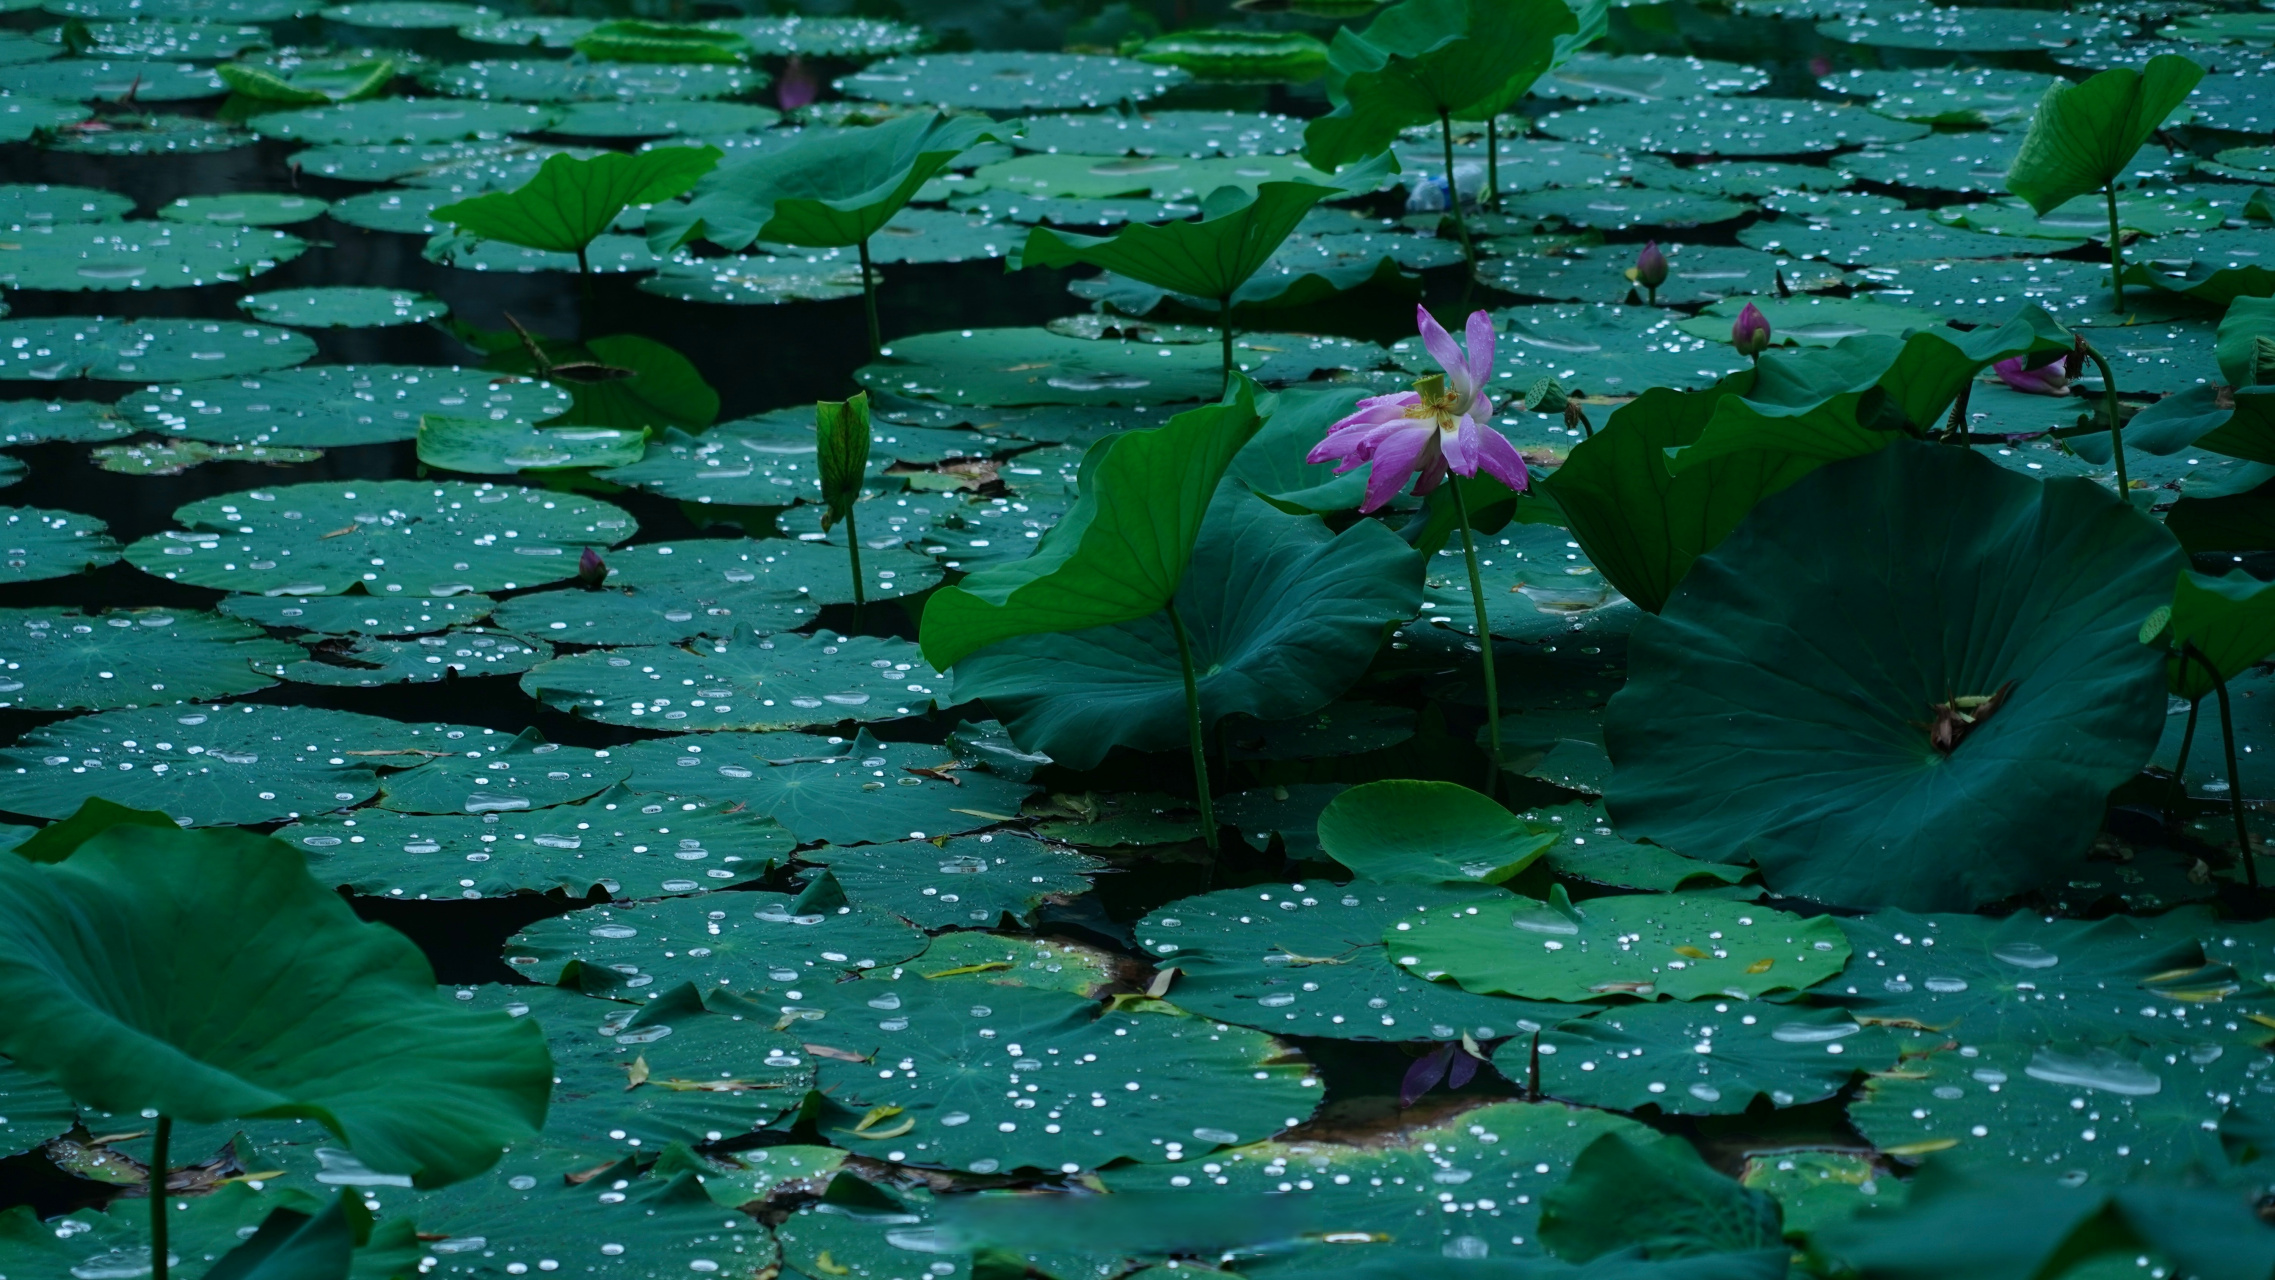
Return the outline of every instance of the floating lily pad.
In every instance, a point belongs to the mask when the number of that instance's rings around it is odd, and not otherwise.
[[[2085,238],[2061,239],[2036,236],[2002,236],[1945,225],[1922,211],[1820,222],[1786,216],[1755,223],[1738,231],[1739,243],[1761,250],[1823,260],[1846,266],[1880,266],[1912,261],[1934,261],[2055,255],[2083,246]]]
[[[308,242],[280,231],[232,229],[161,222],[118,222],[16,228],[0,241],[0,282],[14,288],[77,292],[163,289],[243,281],[300,256]]]
[[[190,439],[105,446],[91,451],[91,460],[104,470],[119,474],[151,476],[172,476],[209,463],[226,461],[278,465],[290,465],[318,461],[323,455],[321,450],[257,445],[214,445]]]
[[[2004,193],[2006,174],[2020,145],[2020,136],[2012,132],[1944,132],[1835,157],[1834,168],[1856,179],[1901,187],[1943,191]],[[2152,145],[2136,155],[2118,185],[2131,186],[2173,177],[2178,165],[2173,155]]]
[[[803,301],[827,301],[860,296],[862,289],[859,263],[809,261],[801,257],[773,257],[758,255],[731,255],[725,257],[665,264],[655,276],[640,283],[642,291],[684,301],[737,305],[774,305]]]
[[[353,594],[337,596],[287,596],[233,595],[224,597],[217,607],[221,613],[271,627],[297,629],[325,634],[395,636],[424,634],[481,622],[497,604],[485,595],[469,594],[447,597],[383,597]]]
[[[1670,1114],[1736,1115],[1764,1095],[1778,1108],[1818,1101],[1837,1095],[1858,1072],[1884,1070],[1894,1065],[1900,1048],[1887,1030],[1863,1027],[1842,1012],[1753,1002],[1700,1001],[1629,1006],[1553,1026],[1539,1037],[1541,1089],[1552,1097],[1617,1110],[1634,1110],[1650,1104]],[[1505,1045],[1495,1058],[1505,1073],[1527,1069],[1532,1045],[1522,1037]]]
[[[296,646],[267,638],[258,628],[200,611],[154,609],[87,615],[61,608],[0,610],[0,706],[42,710],[92,710],[168,704],[233,696],[269,687],[274,680],[261,669],[297,656]]]
[[[552,417],[569,408],[569,394],[553,384],[450,367],[344,365],[305,367],[266,375],[161,386],[125,398],[122,409],[142,430],[219,443],[248,443],[322,448],[417,439],[422,415],[477,418],[500,423],[528,423]]]
[[[170,102],[222,96],[228,88],[211,69],[194,63],[108,58],[78,58],[0,68],[0,88],[10,93],[66,101],[121,101],[131,92],[135,101]]]
[[[765,107],[743,103],[689,100],[660,102],[632,101],[578,102],[567,106],[547,132],[568,137],[593,138],[662,138],[675,136],[753,133],[779,123],[781,113]]]
[[[349,3],[333,5],[322,10],[320,16],[326,21],[349,26],[393,31],[448,30],[495,17],[495,12],[481,5],[454,3],[449,0],[353,0]]]
[[[1725,161],[1699,165],[1679,171],[1685,181],[1709,184],[1722,194],[1742,198],[1759,198],[1782,192],[1836,190],[1849,184],[1846,176],[1827,168],[1771,161]],[[1648,186],[1663,180],[1668,176],[1652,170],[1642,170],[1635,175],[1638,181]]]
[[[1032,196],[1015,192],[986,190],[954,196],[949,202],[950,209],[1023,224],[1044,224],[1067,228],[1113,227],[1133,222],[1156,222],[1190,218],[1200,213],[1199,204],[1138,198],[1091,199]]]
[[[158,217],[171,221],[231,226],[280,226],[297,224],[322,216],[327,210],[326,201],[312,197],[267,193],[238,193],[213,196],[181,197],[159,208]]]
[[[476,752],[443,756],[384,777],[379,807],[403,814],[490,814],[551,807],[588,799],[626,780],[631,766],[611,758],[611,753],[550,743],[528,730],[504,749],[475,759]]]
[[[2233,12],[2229,13],[2201,13],[2184,16],[2171,26],[2161,29],[2160,34],[2180,40],[2230,41],[2261,45],[2275,44],[2275,20],[2262,13]]]
[[[65,818],[97,794],[124,806],[166,812],[188,825],[239,825],[280,821],[352,806],[378,792],[376,769],[418,759],[418,749],[454,750],[470,731],[406,724],[364,715],[299,707],[240,704],[207,708],[178,707],[113,711],[57,722],[29,733],[0,755],[0,810],[48,818]]]
[[[1564,527],[1514,523],[1495,536],[1479,539],[1479,565],[1487,602],[1487,622],[1496,637],[1537,640],[1585,629],[1593,635],[1622,632],[1633,627],[1638,612],[1607,582]],[[1434,624],[1474,636],[1476,626],[1465,563],[1459,549],[1445,547],[1430,561],[1425,586],[1424,617]]]
[[[214,120],[183,116],[112,116],[57,128],[39,141],[44,148],[65,153],[110,156],[175,155],[209,154],[251,145],[253,135]]]
[[[476,474],[507,474],[516,472],[605,467],[636,461],[645,448],[645,429],[570,425],[535,427],[523,422],[426,415],[417,432],[420,463],[436,470]]]
[[[1582,52],[1542,76],[1530,89],[1535,97],[1575,101],[1651,101],[1749,93],[1768,85],[1770,75],[1756,67],[1684,56],[1622,55]]]
[[[69,1130],[78,1118],[77,1107],[63,1091],[0,1058],[0,1116],[0,1153],[11,1155],[27,1151]]]
[[[703,24],[706,28],[732,32],[748,41],[754,55],[763,57],[796,55],[864,59],[911,52],[929,42],[931,37],[921,26],[880,18],[789,14],[757,17],[720,19]]]
[[[791,629],[813,619],[820,605],[853,603],[855,594],[850,561],[841,548],[775,539],[699,539],[626,548],[610,557],[609,585],[743,607],[751,624],[767,619]],[[875,548],[863,556],[862,575],[864,598],[874,601],[915,594],[938,584],[943,574],[918,554]]]
[[[1428,982],[1394,966],[1381,940],[1386,929],[1415,911],[1510,899],[1488,887],[1385,885],[1359,880],[1343,886],[1320,883],[1224,890],[1172,902],[1150,913],[1136,928],[1137,938],[1163,968],[1178,971],[1168,997],[1191,1012],[1269,1031],[1293,1035],[1372,1040],[1450,1040],[1466,1035],[1483,1042],[1542,1028],[1567,1016],[1560,1006],[1473,994],[1451,984]]]
[[[1909,142],[1929,135],[1927,126],[1892,120],[1853,107],[1820,100],[1748,97],[1689,99],[1668,103],[1627,102],[1600,106],[1585,105],[1541,117],[1537,126],[1552,138],[1671,154],[1773,156],[1823,152],[1853,146]]]
[[[1121,101],[1141,102],[1186,82],[1191,77],[1182,70],[1122,58],[1052,53],[983,52],[890,58],[838,79],[835,87],[850,96],[895,103],[928,104],[945,108],[997,111],[1060,110],[1106,106]]]
[[[1302,1121],[1317,1103],[1319,1082],[1305,1063],[1267,1035],[1177,1013],[1102,1011],[1096,1003],[1064,992],[911,976],[891,983],[873,977],[814,994],[831,1003],[830,1015],[806,1033],[868,1060],[852,1062],[825,1055],[817,1086],[850,1107],[899,1106],[900,1117],[885,1134],[849,1130],[831,1136],[848,1145],[898,1147],[911,1162],[989,1173],[1023,1167],[1071,1173],[1123,1159],[1152,1163],[1266,1137]]]
[[[434,209],[463,200],[467,193],[453,189],[414,189],[392,188],[347,197],[333,205],[330,212],[335,221],[363,229],[401,234],[434,235],[448,229],[432,217]]]
[[[131,429],[113,413],[111,406],[91,401],[52,401],[18,400],[0,403],[0,444],[11,445],[42,443],[51,441],[90,442],[114,439],[131,433]]]
[[[2074,198],[2040,216],[2018,197],[1936,209],[1934,217],[1951,225],[2005,235],[2032,236],[2068,241],[2088,237],[2105,243],[2109,235],[2108,210],[2102,197]],[[2162,237],[2180,233],[2218,229],[2226,214],[2198,201],[2145,194],[2120,197],[2117,212],[2120,233]]]
[[[581,268],[576,254],[519,247],[500,241],[481,241],[466,249],[453,245],[433,259],[445,266],[474,271],[526,274],[542,271],[577,272]],[[602,235],[587,247],[585,267],[595,274],[641,273],[655,270],[668,260],[651,253],[644,238],[626,235]]]
[[[507,162],[549,155],[552,149],[513,139],[404,144],[337,144],[312,146],[294,155],[305,173],[357,182],[394,182],[436,171],[452,171],[467,163],[484,161]]]
[[[315,354],[316,344],[303,334],[267,325],[196,320],[108,320],[98,317],[0,321],[0,348],[9,357],[0,367],[0,377],[46,381],[86,378],[140,383],[253,374],[298,365]]]
[[[631,784],[638,789],[688,792],[735,803],[781,822],[803,842],[824,841],[839,845],[942,837],[968,832],[1016,819],[1023,798],[1035,788],[969,767],[978,760],[961,758],[957,749],[923,743],[880,743],[864,735],[851,741],[798,734],[759,735],[722,733],[633,744],[615,753],[635,766]]]
[[[853,903],[886,911],[924,929],[993,928],[1007,915],[1023,926],[1043,901],[1076,897],[1091,889],[1090,875],[1105,865],[1092,857],[1012,831],[951,839],[942,842],[916,841],[862,846],[850,849],[823,848],[801,856],[802,860],[824,864]]]
[[[2205,128],[2257,134],[2275,133],[2275,76],[2262,69],[2253,74],[2218,74],[2205,77],[2190,96],[2188,106],[2192,113],[2192,123]]]
[[[1615,996],[1693,1000],[1715,997],[1748,999],[1771,992],[1809,988],[1834,976],[1849,957],[1849,944],[1832,917],[1805,918],[1761,907],[1692,895],[1637,895],[1593,898],[1575,906],[1553,906],[1524,899],[1477,903],[1406,916],[1383,934],[1395,963],[1432,980],[1451,979],[1469,991],[1531,999],[1586,1001]]]
[[[2275,254],[2268,249],[2263,232],[2250,231],[2224,232],[2168,237],[2132,251],[2126,277],[2128,284],[2146,284],[2169,293],[2184,294],[2205,305],[2224,306],[2239,296],[2266,296],[2275,289]]]
[[[309,648],[263,666],[265,672],[296,683],[367,688],[490,676],[518,675],[553,655],[547,643],[478,627],[407,639],[393,639],[358,636],[316,641]]]
[[[1013,141],[1022,150],[1096,155],[1247,156],[1292,154],[1302,148],[1302,119],[1283,115],[1226,111],[1165,110],[1139,113],[1069,114],[1043,116],[1027,120],[1024,133]]]
[[[2033,52],[2065,47],[2113,33],[2111,19],[2036,9],[1967,8],[1963,13],[1906,0],[1866,0],[1861,11],[1818,24],[1818,33],[1836,41],[1879,48],[1981,53]]]
[[[736,97],[763,86],[768,78],[764,73],[728,65],[584,62],[544,60],[483,61],[431,68],[419,74],[422,85],[438,93],[496,103],[566,104],[575,102],[654,101]]]
[[[120,558],[120,550],[101,520],[76,513],[25,507],[0,507],[0,581],[25,582],[63,577],[107,565]]]
[[[1852,70],[1822,78],[1819,86],[1836,93],[1870,97],[1865,109],[1893,118],[1935,125],[1970,127],[2005,127],[2026,124],[2042,95],[2060,78],[2037,72],[2012,71],[1996,68],[1970,67],[1944,69]]]
[[[0,65],[14,65],[45,60],[59,55],[62,51],[59,44],[51,44],[29,33],[18,31],[9,31],[0,41]]]
[[[40,184],[8,184],[0,187],[0,225],[11,227],[106,221],[124,216],[135,208],[133,198],[97,188]]]
[[[428,294],[407,290],[378,287],[336,286],[245,295],[238,300],[240,308],[256,319],[275,324],[315,328],[370,328],[414,324],[440,318],[448,312],[448,305]]]
[[[1519,394],[1543,377],[1556,377],[1565,387],[1596,395],[1629,395],[1651,386],[1705,386],[1742,364],[1726,343],[1693,337],[1679,328],[1680,313],[1644,307],[1564,305],[1515,307],[1496,313],[1505,328],[1496,348],[1495,393]],[[1393,359],[1416,373],[1428,358],[1418,340],[1402,340],[1391,348]]]
[[[472,102],[449,99],[377,99],[368,101],[262,114],[253,118],[252,127],[263,136],[311,144],[364,147],[379,144],[429,144],[504,137],[509,134],[543,131],[559,117],[558,109],[504,102]]]
[[[617,652],[602,650],[558,658],[533,670],[522,680],[525,692],[557,710],[602,722],[669,729],[767,731],[846,721],[871,722],[925,713],[943,693],[947,681],[924,663],[912,643],[891,638],[782,635],[765,638],[746,629],[697,653],[669,646]]]
[[[1742,308],[1752,305],[1770,320],[1775,342],[1791,341],[1804,346],[1831,346],[1850,337],[1866,335],[1901,337],[1914,330],[1942,328],[1943,316],[1920,307],[1879,301],[1872,294],[1865,294],[1850,298],[1726,299],[1712,304],[1698,316],[1677,326],[1701,338],[1727,338]]]
[[[1511,215],[1522,218],[1553,219],[1572,226],[1621,231],[1633,227],[1692,227],[1738,218],[1750,210],[1737,201],[1679,191],[1632,187],[1593,189],[1552,189],[1507,198],[1504,205]]]
[[[1764,197],[1760,205],[1771,213],[1788,214],[1814,222],[1829,222],[1856,219],[1878,222],[1891,215],[1903,213],[1908,206],[1899,198],[1863,192],[1836,191],[1832,192],[1780,192]]]
[[[925,935],[889,915],[846,906],[800,908],[793,898],[771,893],[732,893],[669,899],[639,906],[590,908],[536,923],[507,942],[507,962],[522,976],[546,983],[560,981],[596,993],[638,993],[650,999],[683,982],[796,1005],[804,997],[818,1001],[843,975],[905,961],[924,950]]]
[[[1661,847],[1622,839],[1605,814],[1581,804],[1571,804],[1544,811],[1530,811],[1523,816],[1538,829],[1544,826],[1559,836],[1559,842],[1547,852],[1543,861],[1558,875],[1634,891],[1668,893],[1685,889],[1737,884],[1751,874],[1747,868],[1697,861]]]
[[[1165,201],[1194,201],[1225,185],[1251,190],[1268,181],[1310,180],[1323,185],[1330,179],[1295,155],[1205,157],[1053,154],[1024,154],[982,165],[974,171],[974,178],[992,189],[1023,196],[1101,200],[1117,197],[1145,197]]]
[[[248,51],[265,48],[271,40],[267,31],[259,25],[209,22],[156,20],[87,23],[87,34],[95,44],[79,56],[133,59],[171,59],[210,61],[232,58]],[[61,32],[59,28],[41,32],[38,38],[60,52]]]
[[[607,472],[611,482],[647,489],[684,502],[738,506],[788,506],[800,500],[818,500],[821,495],[813,414],[805,411],[779,411],[716,425],[696,437],[668,428],[650,447],[642,461]]]
[[[465,39],[478,43],[533,49],[571,50],[577,40],[589,34],[599,23],[599,19],[559,15],[521,15],[509,17],[492,17],[469,23],[459,29],[458,34]]]
[[[92,114],[90,109],[75,102],[64,102],[28,96],[10,98],[0,104],[0,141],[19,142],[30,139],[37,133],[84,121]]]
[[[294,825],[277,835],[307,852],[312,873],[324,882],[372,896],[449,899],[560,891],[579,899],[596,889],[612,897],[633,898],[695,893],[758,879],[791,854],[795,841],[774,821],[713,802],[684,807],[679,797],[614,788],[582,803],[478,815],[407,815],[370,807],[336,819]]]
[[[42,7],[56,15],[113,21],[139,20],[268,23],[303,16],[314,11],[315,5],[299,0],[50,0]]]
[[[177,509],[175,519],[190,530],[154,534],[129,548],[128,559],[157,576],[219,589],[292,596],[339,595],[358,585],[374,594],[454,595],[536,585],[572,577],[582,547],[606,547],[635,533],[638,525],[620,509],[601,501],[508,486],[454,482],[364,481],[296,485],[205,499]]]
[[[1089,341],[1067,338],[1039,329],[996,328],[924,334],[895,340],[881,351],[882,358],[856,374],[865,387],[961,405],[1082,404],[1086,405],[1153,404],[1214,397],[1223,385],[1219,353],[1201,345],[1160,345],[1111,340]]]
[[[872,261],[886,264],[979,261],[1005,257],[1024,240],[1027,229],[968,214],[912,208],[903,210],[875,234],[869,244]],[[815,253],[806,259],[817,265],[835,260],[842,266],[849,249]],[[858,281],[858,260],[852,264]]]

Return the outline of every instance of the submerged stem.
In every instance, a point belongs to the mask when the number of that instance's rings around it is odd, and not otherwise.
[[[167,1280],[169,1268],[168,1220],[166,1214],[169,1153],[172,1124],[172,1118],[162,1115],[157,1119],[148,1182],[151,1205],[151,1280]]]
[[[2109,251],[2112,269],[2112,282],[2116,312],[2123,313],[2125,308],[2123,275],[2124,264],[2119,232],[2120,223],[2116,193],[2113,181],[2105,186],[2105,190],[2109,228]]]
[[[859,262],[862,279],[868,342],[868,356],[872,363],[879,357],[881,346],[881,337],[871,259],[868,239],[865,237],[858,242]]]
[[[1497,795],[1498,772],[1502,754],[1496,671],[1492,637],[1488,621],[1486,603],[1469,515],[1457,475],[1446,478],[1461,530],[1483,667],[1490,750],[1485,795]]]
[[[1466,271],[1462,310],[1467,311],[1476,275],[1476,257],[1459,194],[1454,172],[1453,145],[1450,111],[1441,110],[1441,130],[1449,205],[1454,215],[1465,256]]]
[[[1180,617],[1173,603],[1166,608],[1176,638],[1183,677],[1188,717],[1189,747],[1194,770],[1198,809],[1206,847],[1213,852],[1220,846],[1214,819],[1204,734],[1190,644]]]
[[[2222,733],[2231,805],[2246,882],[2254,891],[2259,888],[2254,857],[2245,816],[2243,790],[2238,772],[2232,713],[2225,679],[2205,654],[2192,642],[2183,642],[2183,654],[2192,657],[2212,681],[2221,711]]]
[[[2093,361],[2104,382],[2104,403],[2116,471],[2117,486],[2121,499],[2129,502],[2129,484],[2122,437],[2117,388],[2112,367],[2092,344],[2081,339],[2079,345],[2085,355]]]

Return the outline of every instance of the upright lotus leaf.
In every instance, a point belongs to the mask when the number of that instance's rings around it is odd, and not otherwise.
[[[2182,660],[2188,648],[2210,660],[2221,680],[2232,680],[2275,651],[2275,584],[2261,582],[2240,569],[2218,578],[2185,569],[2176,581],[2168,624],[2159,639],[2169,647],[2165,671],[2170,692],[2193,701],[2213,691],[2213,678],[2196,659]]]
[[[149,1109],[174,1121],[203,1124],[262,1117],[314,1118],[339,1135],[363,1165],[433,1187],[459,1181],[492,1165],[505,1145],[529,1138],[544,1121],[553,1070],[539,1030],[464,1009],[437,992],[428,962],[412,943],[388,927],[359,922],[344,901],[309,875],[299,852],[281,843],[243,831],[166,831],[123,825],[94,838],[59,864],[0,858],[0,984],[11,1014],[0,1030],[0,1052],[58,1083],[85,1105],[132,1115]]]
[[[174,831],[179,826],[172,817],[161,812],[132,808],[98,796],[88,798],[72,816],[38,829],[15,846],[14,853],[33,862],[53,863],[67,859],[81,846],[111,828],[126,825]]]
[[[1387,526],[1363,520],[1337,535],[1316,517],[1288,515],[1234,483],[1217,491],[1175,595],[1176,610],[1190,636],[1203,727],[1237,714],[1274,722],[1317,712],[1359,679],[1381,646],[1384,627],[1413,617],[1420,605],[1423,563]],[[1095,767],[1115,745],[1153,752],[1185,746],[1187,706],[1176,636],[1167,618],[1158,612],[1110,626],[1012,638],[958,661],[955,698],[985,698],[1022,746],[1078,770]]]
[[[2223,377],[2232,388],[2275,387],[2275,298],[2239,297],[2230,303],[2220,322],[2215,343],[2215,356]]]
[[[1337,795],[1320,814],[1316,831],[1321,851],[1362,878],[1380,882],[1430,884],[1501,884],[1525,869],[1556,843],[1557,836],[1534,834],[1501,804],[1474,790],[1453,783],[1400,779],[1367,783]]]
[[[850,519],[866,478],[872,439],[869,394],[861,391],[846,401],[817,403],[817,467],[825,511],[820,526],[826,533],[837,521]],[[854,575],[857,585],[861,574],[856,566]],[[858,547],[857,540],[849,538],[849,545]]]
[[[1708,1166],[1686,1139],[1672,1135],[1646,1145],[1634,1144],[1618,1133],[1606,1133],[1581,1152],[1564,1183],[1544,1196],[1540,1224],[1541,1242],[1567,1261],[1585,1262],[1615,1250],[1637,1249],[1645,1258],[1660,1259],[1784,1249],[1780,1204],[1767,1194],[1743,1186]]]
[[[651,248],[661,254],[699,237],[738,251],[757,241],[809,247],[851,247],[865,242],[908,203],[920,187],[958,154],[995,135],[985,118],[917,113],[872,126],[810,130],[788,145],[764,147],[724,163],[696,185],[691,202],[651,210],[646,229]]]
[[[513,191],[489,193],[435,209],[433,219],[456,226],[462,236],[498,241],[543,251],[576,254],[581,272],[590,273],[586,250],[627,208],[669,200],[688,191],[717,165],[722,153],[714,147],[668,147],[635,153],[605,152],[584,160],[565,152],[550,156],[528,182]]]
[[[1314,166],[1329,170],[1388,149],[1402,130],[1492,104],[1507,105],[1551,66],[1559,36],[1578,31],[1578,20],[1563,0],[1404,0],[1379,14],[1363,32],[1344,26],[1330,44],[1327,85],[1336,109],[1306,125],[1304,155]]]
[[[1754,861],[1777,893],[1852,905],[1961,910],[2038,886],[2076,866],[2098,830],[2104,798],[2148,759],[2164,718],[2159,653],[2141,642],[2142,622],[2168,598],[2182,561],[2172,537],[2086,479],[2031,480],[1971,451],[1902,440],[1870,456],[1836,463],[1760,506],[1733,536],[1697,561],[1664,610],[1634,632],[1629,683],[1611,698],[1604,735],[1615,770],[1605,796],[1621,831],[1709,861]]]
[[[238,96],[258,103],[294,106],[316,106],[361,100],[379,95],[390,85],[400,70],[395,62],[385,59],[354,63],[332,74],[299,74],[288,76],[271,68],[253,63],[226,63],[215,66],[214,73]]]
[[[926,660],[943,671],[978,649],[1013,637],[1074,631],[1132,621],[1168,607],[1183,579],[1219,481],[1233,458],[1259,428],[1255,385],[1241,376],[1219,403],[1180,413],[1161,428],[1120,432],[1094,444],[1082,462],[1076,501],[1025,560],[983,568],[931,597],[925,609],[919,638]]]

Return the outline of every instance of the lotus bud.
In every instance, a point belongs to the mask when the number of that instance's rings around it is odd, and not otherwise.
[[[1772,327],[1766,316],[1753,304],[1748,302],[1732,325],[1731,338],[1734,347],[1741,356],[1756,357],[1771,346],[1773,341]]]
[[[794,112],[813,102],[819,96],[820,80],[803,63],[800,57],[794,54],[787,61],[777,85],[777,99],[779,108],[786,112]]]
[[[1657,289],[1664,284],[1670,274],[1669,261],[1654,241],[1647,243],[1638,255],[1634,267],[1629,274],[1636,283],[1640,284],[1654,296]]]
[[[604,585],[609,571],[604,561],[594,548],[588,546],[583,551],[578,563],[577,580],[587,589],[597,589]]]
[[[2026,367],[2026,358],[2021,355],[1994,363],[1993,372],[2000,381],[2009,387],[2028,394],[2059,396],[2066,394],[2070,375],[2065,373],[2067,359],[2050,362],[2037,368]]]

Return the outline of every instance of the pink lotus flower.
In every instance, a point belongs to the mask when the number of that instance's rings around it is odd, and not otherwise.
[[[1337,475],[1371,462],[1373,466],[1361,510],[1372,512],[1401,491],[1410,475],[1420,472],[1417,493],[1431,493],[1449,472],[1466,477],[1483,470],[1519,492],[1529,483],[1526,465],[1511,443],[1488,424],[1493,406],[1485,386],[1491,375],[1496,334],[1485,311],[1472,312],[1466,324],[1467,352],[1419,305],[1416,318],[1425,347],[1445,372],[1416,380],[1414,391],[1371,397],[1359,401],[1355,412],[1333,424],[1325,438],[1306,455],[1311,463],[1339,460]]]
[[[1994,363],[1992,372],[2009,387],[2030,394],[2053,396],[2067,395],[2068,378],[2062,357],[2036,368],[2025,368],[2025,357],[2018,356]]]
[[[1732,325],[1732,344],[1741,356],[1755,357],[1773,345],[1774,337],[1771,325],[1766,316],[1753,303],[1748,302]]]

